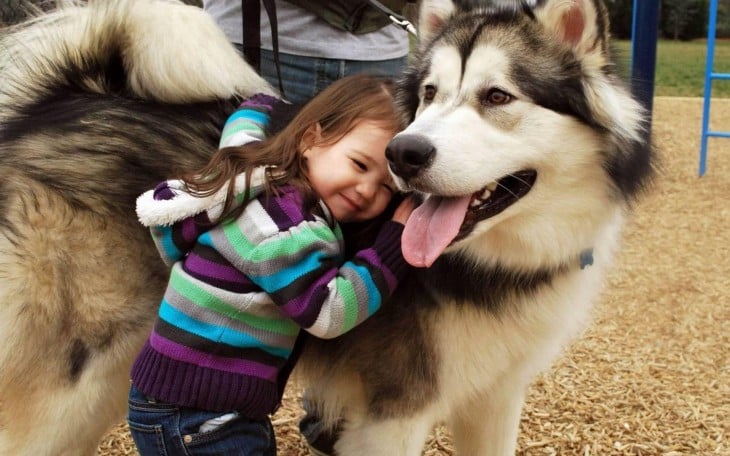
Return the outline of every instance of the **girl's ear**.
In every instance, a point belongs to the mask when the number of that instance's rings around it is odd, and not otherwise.
[[[307,128],[302,136],[300,143],[300,152],[303,154],[310,149],[315,145],[321,142],[322,136],[322,130],[321,126],[319,122],[313,124]]]

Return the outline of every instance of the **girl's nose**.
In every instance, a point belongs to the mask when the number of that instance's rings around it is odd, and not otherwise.
[[[356,189],[359,195],[366,200],[370,200],[375,195],[377,186],[370,182],[361,182]]]

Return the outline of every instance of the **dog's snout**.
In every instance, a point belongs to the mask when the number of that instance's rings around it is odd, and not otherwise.
[[[435,156],[436,150],[435,146],[425,137],[418,135],[398,135],[388,145],[386,149],[386,157],[393,172],[400,177],[406,179],[414,177],[421,171],[431,164]]]

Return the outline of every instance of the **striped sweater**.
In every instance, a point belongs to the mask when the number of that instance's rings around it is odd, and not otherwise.
[[[286,185],[278,195],[267,197],[256,184],[250,202],[239,218],[212,225],[208,223],[217,219],[225,190],[209,197],[195,197],[184,192],[179,181],[167,181],[141,196],[137,204],[140,221],[149,227],[162,258],[172,267],[170,277],[152,333],[132,367],[132,381],[139,390],[161,401],[205,410],[236,411],[253,419],[273,413],[280,402],[285,383],[296,357],[295,343],[302,328],[317,337],[332,338],[347,332],[377,311],[384,299],[391,294],[407,270],[400,248],[401,224],[389,221],[382,226],[372,246],[356,253],[353,258],[345,259],[342,231],[321,202],[324,217],[303,209],[300,191]],[[227,128],[245,118],[247,109],[253,113],[251,124],[265,125],[261,105],[245,104],[233,115],[238,121],[227,124]],[[240,129],[250,137],[261,136],[248,125]],[[252,178],[260,184],[262,177],[260,173]],[[236,187],[244,181],[240,175]]]

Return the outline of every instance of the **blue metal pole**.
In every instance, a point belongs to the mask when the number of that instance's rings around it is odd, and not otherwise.
[[[632,30],[631,75],[631,89],[633,94],[649,112],[648,134],[650,134],[654,89],[659,19],[659,0],[634,0],[633,5]]]
[[[709,121],[711,93],[714,63],[714,49],[716,33],[716,28],[718,4],[717,0],[711,0],[710,5],[707,40],[707,52],[705,74],[703,111],[699,168],[699,176],[702,177],[706,171],[706,165]]]

